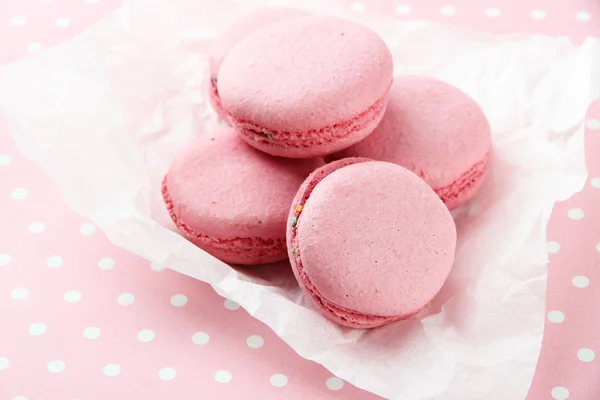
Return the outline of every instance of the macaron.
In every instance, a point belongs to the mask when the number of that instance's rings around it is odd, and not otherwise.
[[[350,146],[366,137],[377,125],[385,112],[388,92],[393,79],[393,65],[391,53],[380,37],[367,27],[342,19],[319,16],[306,16],[280,20],[255,31],[242,40],[229,52],[221,65],[218,77],[218,89],[223,107],[245,141],[260,150],[276,156],[303,158],[326,155]]]
[[[184,237],[202,249],[223,261],[234,264],[254,265],[279,261],[287,258],[286,243],[286,222],[291,202],[304,179],[316,168],[325,164],[322,159],[295,160],[271,157],[247,145],[231,127],[223,127],[220,131],[203,134],[180,152],[172,163],[163,181],[162,194],[170,216]]]
[[[294,199],[288,220],[287,243],[292,268],[301,288],[325,316],[342,325],[358,328],[371,328],[411,317],[424,308],[440,290],[450,273],[455,254],[456,227],[448,209],[431,188],[420,178],[408,170],[396,164],[359,158],[348,158],[330,163],[316,170],[305,180]]]
[[[422,76],[398,76],[395,80],[390,92],[387,110],[379,126],[364,140],[334,155],[335,160],[346,157],[363,157],[395,163],[411,170],[427,182],[450,209],[456,208],[471,199],[481,185],[487,168],[491,149],[491,128],[486,116],[478,104],[464,92],[449,84],[434,78]]]
[[[299,16],[308,15],[308,13],[299,10],[279,8],[267,8],[254,11],[243,16],[235,21],[224,31],[211,42],[208,51],[210,69],[209,98],[211,105],[221,118],[226,119],[226,115],[222,109],[221,102],[217,87],[217,78],[221,63],[227,54],[240,40],[244,38],[250,33],[272,22],[287,18]]]

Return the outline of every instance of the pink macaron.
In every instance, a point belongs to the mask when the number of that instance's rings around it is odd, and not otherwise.
[[[288,221],[287,244],[292,267],[300,286],[325,316],[342,325],[359,328],[370,328],[414,316],[427,305],[439,291],[449,275],[454,259],[456,239],[456,229],[448,208],[425,182],[407,169],[395,164],[359,158],[346,158],[326,165],[313,172],[302,185],[293,202]]]
[[[224,128],[213,134],[205,134],[182,150],[172,163],[163,181],[162,190],[163,198],[171,217],[183,235],[203,250],[228,263],[249,265],[267,263],[283,260],[287,257],[286,244],[286,222],[291,202],[304,179],[316,168],[325,164],[322,159],[295,160],[272,157],[256,150],[243,142],[233,128]]]
[[[393,77],[393,65],[391,53],[380,37],[370,29],[350,21],[330,17],[306,16],[281,20],[255,31],[239,42],[228,54],[221,65],[218,77],[218,89],[222,104],[232,122],[249,144],[272,155],[296,158],[320,156],[343,149],[363,139],[377,126],[385,111],[388,93]]]
[[[334,158],[339,159],[345,157],[366,157],[377,160],[396,163],[409,169],[418,175],[428,183],[450,209],[460,206],[473,197],[482,182],[488,163],[491,145],[491,131],[489,122],[479,105],[469,96],[455,87],[438,79],[420,76],[398,76],[395,80],[389,95],[388,107],[380,124],[371,135],[361,142],[336,154]]]
[[[210,67],[209,99],[212,106],[222,119],[226,119],[226,115],[222,108],[217,86],[217,78],[220,67],[223,60],[227,54],[236,44],[250,33],[270,23],[287,18],[308,15],[308,13],[299,10],[278,8],[268,8],[255,11],[245,15],[234,22],[224,31],[211,42],[208,52]]]

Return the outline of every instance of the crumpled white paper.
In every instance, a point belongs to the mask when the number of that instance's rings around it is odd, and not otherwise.
[[[424,22],[401,22],[354,13],[334,1],[295,1],[301,8],[359,20],[379,32],[392,49],[397,73],[416,73],[437,76],[462,88],[481,104],[492,123],[494,151],[490,170],[482,191],[467,207],[455,213],[459,236],[455,268],[441,293],[419,317],[370,331],[345,329],[322,318],[302,296],[286,263],[236,271],[193,246],[175,232],[160,199],[160,181],[177,151],[194,137],[218,123],[206,99],[208,39],[241,14],[257,6],[261,2],[238,4],[230,0],[132,0],[82,35],[58,47],[0,69],[0,111],[7,120],[20,150],[44,169],[57,184],[69,205],[99,226],[114,243],[154,262],[212,284],[217,292],[241,304],[252,315],[267,324],[302,356],[317,362],[348,382],[387,398],[413,400],[513,400],[525,398],[535,370],[543,332],[546,271],[545,228],[554,202],[566,199],[583,187],[586,178],[583,144],[583,120],[588,104],[600,95],[600,44],[590,39],[579,48],[544,36],[521,35],[497,37]],[[294,1],[278,3],[292,6]]]

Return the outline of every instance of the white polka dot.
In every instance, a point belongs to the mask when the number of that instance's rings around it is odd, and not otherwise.
[[[155,263],[151,263],[150,266],[150,268],[151,270],[159,272],[164,270],[166,267],[160,264]]]
[[[98,267],[103,270],[109,270],[114,268],[115,264],[115,263],[114,259],[107,257],[103,258],[98,261]]]
[[[14,397],[10,400],[28,400],[28,398],[24,396],[17,396],[15,397]]]
[[[63,262],[63,259],[59,256],[51,256],[47,258],[46,263],[48,267],[54,268],[62,266]]]
[[[38,222],[31,223],[29,226],[29,231],[32,233],[37,233],[35,234],[42,233],[45,229],[45,224],[41,222],[38,221]]]
[[[590,182],[592,187],[599,189],[600,189],[600,177],[593,177]]]
[[[96,230],[96,228],[94,224],[88,222],[81,225],[79,230],[82,235],[84,235],[88,236],[93,234]]]
[[[64,300],[70,303],[75,303],[80,301],[82,296],[82,295],[80,292],[76,291],[72,290],[74,291],[69,291],[64,294]]]
[[[177,295],[173,295],[170,300],[171,304],[176,307],[180,307],[186,305],[188,301],[188,299],[185,295],[181,294],[175,294]]]
[[[35,53],[41,51],[43,47],[40,43],[36,42],[31,42],[26,45],[26,50],[30,53]]]
[[[366,6],[364,3],[358,2],[356,2],[351,4],[351,8],[352,10],[362,12],[366,10]]]
[[[10,255],[2,253],[1,255],[0,253],[0,266],[5,266],[9,264],[11,260],[11,259]]]
[[[343,380],[337,377],[332,377],[326,380],[326,387],[331,390],[337,391],[343,388],[344,384]]]
[[[144,329],[140,331],[139,332],[137,336],[139,341],[140,341],[145,343],[153,341],[155,337],[155,332],[151,329]]]
[[[192,335],[192,339],[193,343],[200,345],[205,345],[203,344],[209,343],[208,342],[210,338],[208,334],[204,332],[197,332]]]
[[[23,16],[14,16],[10,18],[10,24],[13,26],[17,27],[24,26],[26,23],[26,18]]]
[[[585,276],[575,276],[572,280],[573,285],[578,288],[586,288],[589,284],[589,278]]]
[[[500,16],[501,15],[501,11],[499,9],[495,8],[489,8],[485,10],[485,15],[491,18],[496,18]]]
[[[119,365],[115,364],[109,364],[103,367],[103,372],[106,376],[113,377],[119,375],[121,371],[121,367]]]
[[[568,44],[572,44],[572,40],[569,36],[563,35],[558,35],[556,39],[562,43]]]
[[[590,118],[586,120],[586,127],[591,130],[596,130],[600,129],[600,119]],[[0,164],[1,166],[1,161]]]
[[[577,20],[585,22],[589,21],[591,19],[591,15],[589,12],[585,11],[581,11],[576,14],[576,16]]]
[[[49,372],[54,373],[58,373],[62,372],[65,368],[65,363],[59,360],[55,360],[48,363],[47,368]]]
[[[456,8],[453,6],[445,6],[440,9],[441,14],[445,16],[454,16],[456,13]]]
[[[65,28],[71,26],[71,19],[68,17],[61,17],[56,19],[56,25],[61,28]]]
[[[236,310],[240,308],[240,305],[232,300],[226,299],[224,302],[224,307],[229,310]]]
[[[561,247],[559,243],[555,241],[548,241],[547,244],[547,251],[550,253],[558,253]]]
[[[10,363],[9,359],[5,357],[0,357],[0,370],[5,370],[9,367]]]
[[[117,300],[120,305],[127,306],[132,305],[135,300],[135,298],[133,294],[129,293],[124,293],[120,295],[119,295]]]
[[[592,362],[595,358],[595,352],[592,350],[588,348],[582,348],[578,350],[577,355],[578,359],[583,362]]]
[[[11,157],[8,155],[4,154],[0,154],[0,166],[6,166],[10,164],[11,162]]]
[[[32,335],[37,336],[42,335],[46,333],[47,329],[46,325],[42,323],[32,323],[29,327],[29,333]]]
[[[285,375],[281,374],[275,374],[270,377],[270,384],[276,387],[281,387],[286,386],[288,382],[288,378]]]
[[[547,317],[550,322],[555,323],[561,323],[565,320],[565,316],[563,312],[557,310],[553,310],[548,312]]]
[[[83,0],[86,2],[84,3],[91,4],[98,4],[100,0]]]
[[[17,188],[13,190],[11,194],[11,197],[16,200],[23,200],[27,197],[28,193],[28,190],[23,188]]]
[[[538,20],[540,20],[546,18],[547,15],[545,11],[537,9],[536,10],[532,10],[530,14],[531,18]]]
[[[569,398],[570,394],[568,389],[564,387],[556,387],[552,389],[551,394],[553,399],[558,400],[566,400]]]
[[[396,8],[396,12],[401,15],[407,15],[411,13],[411,6],[407,4],[399,4]]]
[[[568,210],[568,217],[571,219],[575,220],[579,220],[583,218],[584,216],[584,211],[579,208],[573,208]]]
[[[599,253],[600,251],[600,243],[597,243],[596,245],[596,249]]]
[[[159,370],[159,377],[164,380],[171,380],[175,378],[176,374],[176,370],[170,367],[166,367]]]
[[[101,332],[100,328],[96,327],[87,327],[84,329],[83,336],[87,339],[96,339],[100,337],[101,333]]]
[[[231,373],[228,371],[224,370],[220,370],[215,373],[214,378],[216,382],[221,383],[227,383],[231,381],[232,377]]]
[[[261,336],[257,335],[253,335],[249,337],[248,337],[246,341],[246,343],[249,347],[254,348],[259,348],[263,346],[264,342],[263,338]]]
[[[11,296],[13,299],[20,300],[24,299],[28,297],[29,293],[27,289],[22,287],[20,287],[13,289],[13,291],[11,292]]]

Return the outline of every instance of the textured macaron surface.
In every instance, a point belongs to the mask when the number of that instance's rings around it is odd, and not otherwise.
[[[336,154],[336,158],[351,157],[364,157],[396,163],[414,172],[421,177],[435,189],[439,189],[452,185],[460,190],[460,179],[469,179],[478,174],[483,174],[491,144],[491,131],[489,123],[483,111],[473,99],[457,88],[440,80],[422,76],[397,76],[390,90],[387,109],[378,127],[364,140]]]
[[[245,15],[234,21],[231,25],[212,41],[209,47],[209,59],[211,70],[211,74],[216,78],[221,64],[228,52],[241,40],[254,31],[270,23],[287,18],[308,15],[306,12],[294,9],[276,8],[267,8],[254,11]]]
[[[307,16],[280,20],[255,31],[239,42],[229,53],[221,65],[218,78],[218,88],[224,108],[237,120],[251,123],[266,129],[275,131],[302,132],[319,129],[352,120],[369,109],[386,96],[393,78],[393,66],[391,54],[382,39],[370,29],[350,21],[329,17]]]
[[[211,41],[208,51],[210,69],[209,98],[211,104],[213,108],[223,120],[227,120],[227,115],[222,107],[217,84],[217,78],[220,67],[223,60],[229,51],[241,40],[254,31],[268,24],[282,19],[300,16],[309,15],[308,13],[300,10],[280,8],[264,8],[247,14],[234,21],[230,26],[219,35]]]
[[[333,308],[337,319],[347,320],[344,316],[345,311],[365,314],[360,320],[370,325],[369,316],[389,317],[396,319],[413,315],[424,307],[438,292],[447,278],[453,264],[456,239],[456,231],[454,222],[447,208],[431,188],[413,173],[396,164],[363,160],[349,165],[347,159],[331,163],[317,171],[306,180],[319,176],[319,170],[332,171],[316,184],[305,182],[295,200],[304,203],[292,206],[300,213],[292,214],[292,222],[288,229],[288,245],[295,271],[301,283],[326,309]],[[331,167],[336,163],[342,166],[339,170]],[[374,326],[384,320],[375,320]]]
[[[243,142],[233,128],[225,128],[212,134],[204,134],[180,153],[173,162],[165,179],[165,186],[173,208],[172,213],[192,231],[220,239],[253,238],[285,238],[287,216],[292,199],[305,178],[316,168],[324,164],[322,158],[295,160],[271,157],[254,149]]]

